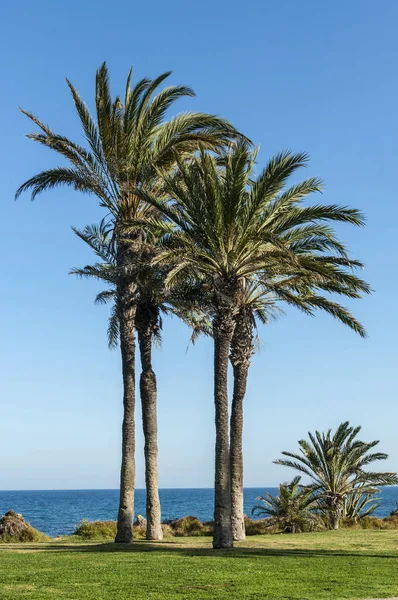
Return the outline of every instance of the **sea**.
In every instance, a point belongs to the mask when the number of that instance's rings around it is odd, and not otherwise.
[[[119,493],[117,489],[105,490],[90,490],[0,491],[0,516],[11,509],[22,514],[27,521],[34,527],[52,537],[71,534],[79,522],[84,519],[92,521],[97,520],[116,520],[117,514]],[[190,515],[196,516],[202,521],[212,520],[214,494],[213,489],[179,489],[160,489],[160,496],[162,511],[162,520],[166,521]],[[383,489],[380,495],[380,505],[375,512],[374,516],[384,517],[389,515],[391,511],[397,508],[398,502],[398,486],[391,486]],[[252,509],[256,502],[257,497],[269,492],[273,495],[277,493],[277,488],[244,488],[244,510],[246,515],[251,515]],[[135,496],[135,514],[145,515],[145,489],[137,489]]]

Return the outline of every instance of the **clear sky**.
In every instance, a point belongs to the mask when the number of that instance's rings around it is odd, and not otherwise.
[[[290,477],[288,471],[271,463],[284,448],[292,450],[308,430],[333,428],[344,419],[363,426],[364,439],[381,439],[380,449],[391,454],[386,468],[398,470],[397,409],[397,250],[398,190],[396,180],[398,161],[398,3],[394,0],[280,1],[165,1],[139,2],[4,0],[1,13],[0,188],[2,227],[2,292],[0,298],[0,489],[111,488],[118,487],[121,409],[121,378],[118,352],[106,349],[107,308],[92,305],[98,285],[68,276],[69,268],[89,263],[91,254],[69,229],[98,221],[102,214],[92,198],[59,189],[31,202],[27,194],[14,203],[15,188],[37,171],[58,164],[56,156],[23,137],[31,128],[28,120],[17,111],[18,104],[31,111],[59,132],[81,141],[81,134],[65,81],[68,76],[92,107],[95,69],[107,59],[114,93],[122,91],[129,66],[134,64],[136,78],[173,69],[172,82],[193,85],[198,97],[180,104],[178,110],[201,110],[222,114],[261,146],[260,164],[277,151],[288,148],[311,154],[311,165],[303,174],[323,177],[327,187],[322,200],[353,205],[366,213],[368,224],[364,231],[343,227],[338,231],[355,256],[367,263],[364,275],[376,290],[374,296],[347,304],[368,328],[369,340],[363,340],[326,315],[311,319],[290,310],[285,318],[261,330],[262,350],[253,360],[245,408],[245,485],[250,486],[274,485]],[[165,320],[163,350],[154,352],[159,391],[160,486],[165,487],[211,487],[213,480],[212,342],[201,341],[186,353],[189,331],[175,320]],[[137,487],[143,487],[143,442],[139,412],[137,416]]]

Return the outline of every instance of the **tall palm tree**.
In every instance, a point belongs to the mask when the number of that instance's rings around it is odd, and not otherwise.
[[[145,234],[144,220],[152,210],[135,192],[139,189],[151,190],[156,195],[158,169],[168,170],[175,164],[176,156],[184,156],[203,148],[216,150],[229,139],[236,137],[236,131],[227,121],[215,116],[202,113],[184,113],[165,121],[166,113],[179,98],[194,95],[193,89],[186,86],[171,86],[158,90],[171,73],[165,73],[154,79],[144,78],[131,88],[132,69],[128,76],[123,100],[117,95],[113,100],[110,93],[108,71],[105,63],[97,70],[95,96],[96,115],[94,119],[73,85],[67,80],[87,144],[83,146],[55,132],[28,111],[22,111],[41,131],[37,133],[29,133],[27,137],[53,150],[67,160],[68,165],[45,170],[29,179],[18,189],[16,196],[29,189],[33,199],[44,191],[66,185],[77,191],[94,195],[100,204],[112,215],[118,272],[116,284],[120,334],[120,346],[122,359],[124,416],[122,430],[122,455],[120,497],[116,542],[130,542],[133,536],[135,469],[135,423],[134,419],[135,397],[135,326],[138,294],[136,278]],[[126,232],[125,223],[136,224]]]
[[[255,180],[253,171],[256,157],[244,140],[227,149],[222,161],[210,153],[201,152],[189,161],[178,161],[178,172],[162,174],[170,198],[169,202],[160,201],[148,191],[142,190],[138,192],[141,198],[161,211],[178,229],[156,261],[175,265],[168,276],[169,285],[186,273],[204,278],[210,291],[214,347],[214,393],[216,436],[215,455],[215,498],[213,547],[232,547],[229,432],[228,393],[227,382],[229,354],[244,284],[256,276],[264,280],[290,275],[293,269],[304,269],[295,252],[285,241],[289,232],[295,232],[297,239],[305,236],[306,229],[325,220],[362,224],[362,218],[358,211],[334,205],[305,207],[300,206],[296,185],[282,192],[288,177],[307,162],[306,154],[282,153],[274,157]],[[319,190],[318,179],[306,180],[306,189]],[[311,273],[322,268],[308,260],[305,265],[306,272]],[[325,247],[330,237],[325,229],[322,238]]]
[[[164,266],[152,263],[159,241],[151,234],[143,245],[141,262],[137,275],[137,285],[138,295],[135,325],[138,339],[141,363],[140,390],[145,448],[146,514],[147,520],[146,539],[151,540],[161,540],[163,536],[161,524],[161,512],[158,483],[157,412],[157,386],[156,375],[152,366],[152,349],[154,342],[160,341],[160,331],[162,327],[162,314],[175,315],[186,323],[192,330],[193,338],[202,333],[206,333],[208,326],[206,317],[203,313],[199,294],[195,289],[185,283],[177,289],[166,289],[164,283],[167,272]],[[112,303],[108,329],[108,344],[112,348],[119,344],[120,332],[117,299],[117,277],[118,269],[111,228],[104,219],[99,225],[86,226],[83,230],[73,229],[80,239],[90,246],[100,261],[93,265],[87,265],[83,268],[74,268],[70,272],[81,277],[94,278],[104,283],[108,287],[97,295],[96,302],[101,304]]]
[[[359,487],[362,495],[373,494],[378,487],[398,484],[398,477],[396,473],[390,472],[376,472],[364,470],[367,466],[376,461],[388,459],[388,454],[377,452],[370,452],[380,441],[374,441],[366,443],[356,438],[362,427],[351,427],[348,422],[343,422],[336,430],[334,434],[329,429],[326,434],[318,431],[314,434],[308,433],[310,441],[304,440],[299,441],[300,453],[282,452],[289,459],[277,459],[275,463],[295,469],[308,476],[311,481],[310,488],[319,501],[327,507],[331,528],[338,529],[340,521],[344,514],[345,505],[351,495],[356,495]]]
[[[307,227],[304,233],[305,237],[300,240],[302,231],[288,232],[287,245],[297,256],[298,263],[285,278],[276,277],[274,281],[268,276],[266,282],[261,279],[247,288],[247,293],[241,295],[241,306],[237,315],[230,356],[233,369],[234,382],[231,415],[231,503],[232,525],[234,540],[242,542],[245,538],[245,528],[243,508],[243,406],[251,358],[255,348],[253,332],[257,320],[264,324],[268,321],[270,309],[280,308],[280,302],[287,303],[313,316],[316,310],[325,310],[363,337],[367,334],[361,324],[341,305],[324,296],[323,292],[332,292],[352,298],[359,298],[362,293],[370,293],[370,286],[351,271],[356,268],[362,267],[361,263],[348,258],[345,248],[335,237],[332,232],[328,231],[328,238],[321,241],[320,236],[324,228],[316,225]],[[324,254],[331,250],[337,251],[339,256]],[[310,260],[313,269],[309,272],[306,267]],[[304,194],[305,190],[301,187],[300,194]]]

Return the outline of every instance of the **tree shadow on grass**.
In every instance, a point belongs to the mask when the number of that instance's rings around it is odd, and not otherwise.
[[[226,550],[215,550],[210,547],[189,547],[173,542],[164,541],[157,543],[141,541],[137,541],[130,544],[103,543],[71,544],[42,544],[33,546],[29,545],[0,545],[0,551],[40,552],[44,551],[54,553],[70,552],[76,553],[169,553],[189,557],[205,557],[212,558],[217,556],[231,558],[278,557],[301,557],[305,558],[312,557],[324,558],[335,557],[351,557],[377,559],[393,559],[398,560],[398,554],[382,553],[376,553],[347,550],[307,549],[303,548],[287,549],[258,548],[254,547],[237,547]]]

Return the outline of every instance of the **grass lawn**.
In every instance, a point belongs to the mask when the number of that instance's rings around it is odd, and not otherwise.
[[[38,544],[0,545],[0,600],[36,599],[107,600],[151,599],[156,600],[202,598],[216,599],[301,600],[386,598],[398,595],[398,531],[345,531],[292,535],[269,535],[252,537],[231,551],[212,551],[209,538],[179,538],[157,544],[139,541],[127,546],[102,543],[76,543],[66,539],[50,543]]]

